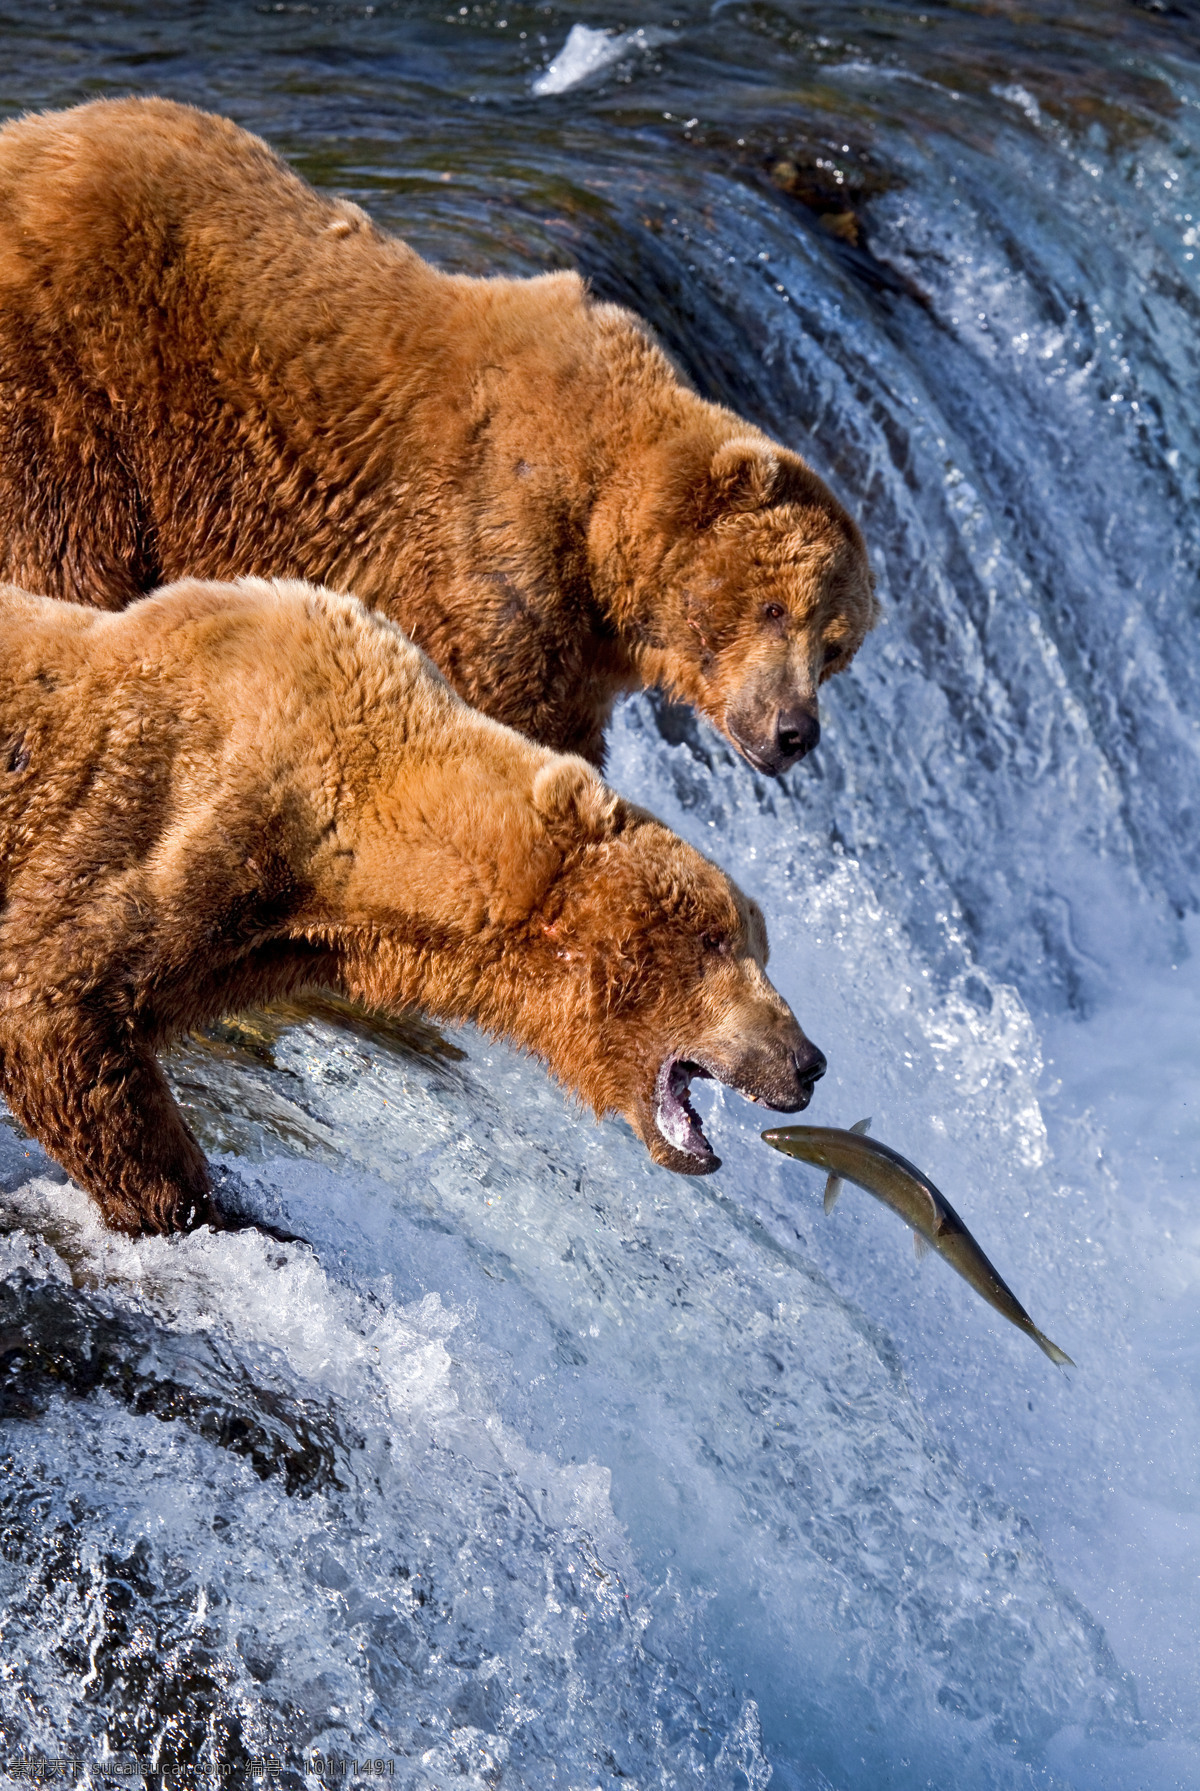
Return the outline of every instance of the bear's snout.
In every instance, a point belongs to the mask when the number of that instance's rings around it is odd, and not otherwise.
[[[803,1033],[794,1020],[781,1040],[757,1044],[720,1072],[722,1081],[759,1103],[779,1111],[795,1111],[805,1108],[811,1100],[815,1085],[827,1068],[826,1056]]]
[[[775,734],[775,756],[780,771],[788,769],[815,748],[820,738],[819,714],[815,703],[781,709],[776,719]]]
[[[758,771],[770,776],[780,776],[818,745],[821,733],[818,706],[815,697],[780,705],[774,712],[761,717],[754,709],[726,712],[726,731],[749,763]]]
[[[786,1110],[797,1110],[806,1106],[811,1098],[816,1083],[826,1072],[827,1060],[823,1052],[805,1037],[800,1048],[792,1051],[792,1058],[799,1096],[793,1107]]]

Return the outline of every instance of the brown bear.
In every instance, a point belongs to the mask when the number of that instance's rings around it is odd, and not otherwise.
[[[619,693],[652,685],[698,707],[760,771],[779,774],[818,740],[818,685],[851,659],[877,614],[864,545],[855,523],[802,458],[689,389],[633,314],[593,299],[575,274],[483,279],[444,275],[349,204],[321,199],[259,140],[221,118],[159,99],[126,99],[23,118],[0,131],[0,578],[63,598],[116,609],[171,578],[302,577],[352,592],[402,625],[470,703],[547,745],[602,763],[604,726]]]
[[[185,581],[114,614],[0,588],[0,1089],[14,1114],[98,1201],[109,1224],[134,1232],[217,1220],[205,1160],[176,1107],[155,1057],[169,1038],[227,1012],[318,987],[387,1011],[417,1006],[442,1019],[471,1020],[535,1053],[595,1111],[625,1114],[659,1164],[700,1174],[718,1166],[687,1097],[690,1077],[710,1074],[775,1109],[803,1107],[825,1063],[766,978],[762,915],[722,873],[652,817],[615,796],[582,759],[555,754],[469,708],[398,628],[354,601],[304,584],[247,580],[234,585]]]

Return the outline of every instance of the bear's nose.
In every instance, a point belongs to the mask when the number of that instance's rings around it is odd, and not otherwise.
[[[827,1068],[827,1060],[822,1051],[805,1038],[801,1047],[793,1050],[791,1054],[797,1078],[801,1085],[810,1094],[816,1081],[823,1076]]]
[[[776,749],[779,759],[789,765],[801,759],[819,743],[821,725],[815,704],[812,708],[798,706],[780,710],[776,724]]]

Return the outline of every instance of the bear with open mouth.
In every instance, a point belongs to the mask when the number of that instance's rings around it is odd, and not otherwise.
[[[0,588],[0,1090],[13,1113],[98,1203],[110,1225],[134,1233],[221,1222],[206,1163],[167,1086],[156,1055],[172,1038],[220,1015],[316,987],[389,1011],[418,1007],[437,1018],[471,1022],[534,1053],[595,1112],[624,1114],[659,1164],[690,1174],[719,1166],[688,1097],[692,1077],[713,1076],[771,1108],[803,1108],[826,1064],[764,974],[766,938],[761,913],[722,872],[650,815],[613,794],[583,759],[556,754],[469,708],[401,630],[352,599],[301,583],[247,579],[231,585],[184,580],[116,613]]]
[[[174,578],[284,575],[350,591],[400,624],[471,704],[544,744],[603,763],[606,721],[621,693],[652,686],[701,711],[760,773],[782,774],[818,743],[820,685],[849,664],[878,614],[865,547],[855,521],[800,455],[689,388],[634,313],[596,299],[574,272],[519,279],[444,274],[349,203],[321,198],[260,141],[227,120],[161,99],[123,99],[13,120],[0,134],[0,579],[54,596],[115,609]]]

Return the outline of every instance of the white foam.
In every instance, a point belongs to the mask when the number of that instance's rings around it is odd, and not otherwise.
[[[531,92],[540,97],[561,94],[590,82],[631,54],[644,53],[673,39],[674,33],[657,27],[640,27],[620,32],[604,27],[592,27],[578,23],[573,25],[562,47],[543,72],[532,83]]]

